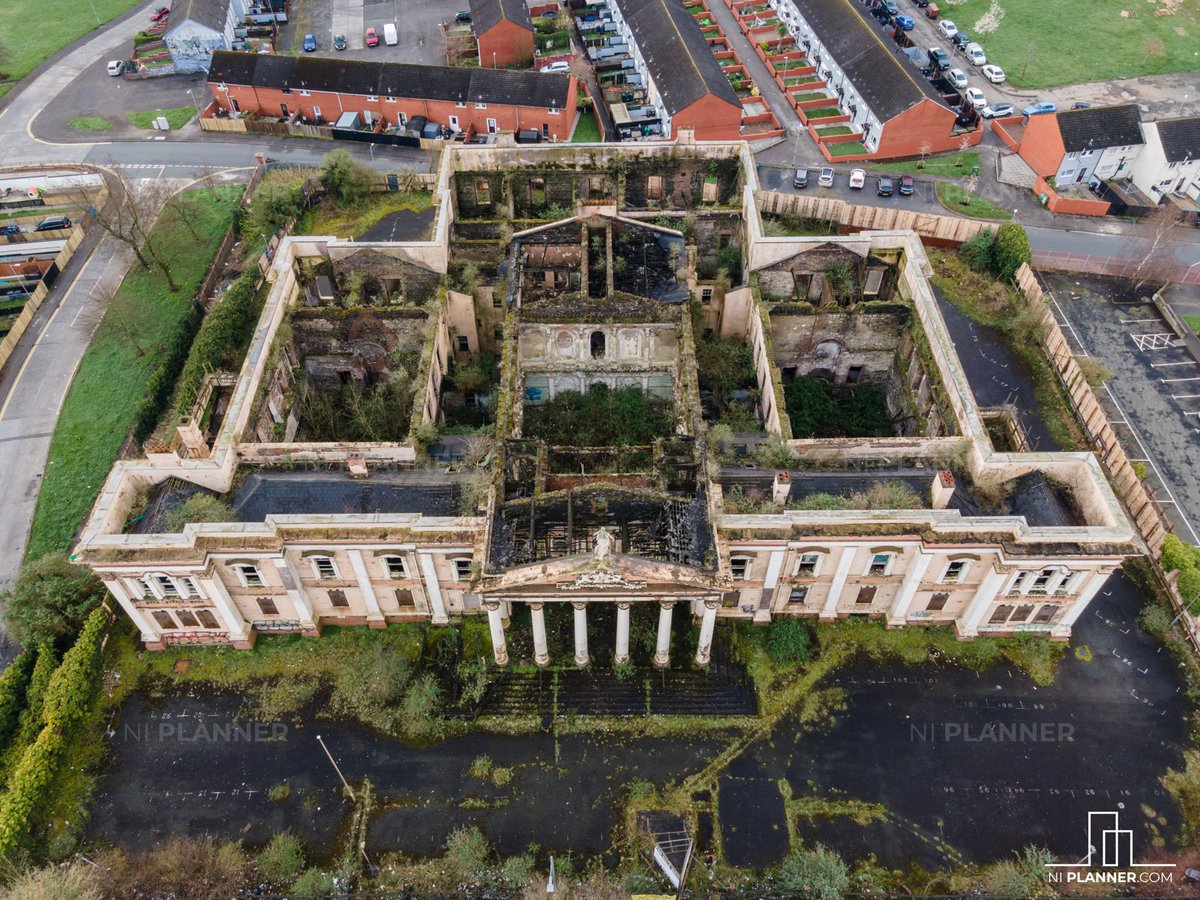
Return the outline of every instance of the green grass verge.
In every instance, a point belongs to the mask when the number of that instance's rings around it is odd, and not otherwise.
[[[152,231],[154,244],[172,249],[172,274],[182,290],[171,294],[161,271],[132,268],[115,295],[96,332],[68,392],[52,438],[46,470],[36,505],[26,557],[33,560],[48,552],[67,549],[110,470],[135,416],[160,352],[177,329],[207,271],[213,255],[231,219],[242,185],[217,188],[227,202],[213,203],[207,190],[188,191],[182,200],[190,206],[199,240],[180,222],[164,216]]]
[[[863,144],[858,141],[832,144],[826,144],[825,148],[831,157],[866,154],[866,150]]]
[[[68,126],[74,129],[84,131],[103,131],[112,129],[113,125],[109,120],[101,116],[89,116],[72,119],[67,122]]]
[[[1200,1],[1186,0],[1176,3],[1125,4],[1109,3],[1089,6],[1086,45],[1072,50],[1064,43],[1063,6],[1041,0],[1003,0],[1004,17],[996,31],[980,40],[989,62],[1002,66],[1012,86],[1034,88],[1102,81],[1153,74],[1188,71],[1196,69],[1196,23],[1200,18]],[[959,27],[978,38],[975,22],[988,11],[992,0],[967,0],[950,11]]]
[[[0,97],[36,66],[65,46],[98,27],[97,18],[105,23],[136,5],[136,0],[95,0],[91,5],[74,0],[4,0],[0,5],[0,71]]]
[[[1027,307],[1017,291],[991,274],[973,272],[958,255],[947,251],[930,249],[929,256],[934,269],[933,282],[947,300],[976,322],[996,329],[1033,383],[1037,408],[1049,432],[1064,450],[1088,450],[1087,444],[1069,399],[1042,348],[1044,335],[1038,314]]]
[[[312,235],[331,235],[347,238],[358,238],[367,232],[384,217],[394,212],[405,210],[419,211],[430,208],[433,196],[427,191],[409,192],[379,192],[372,194],[368,200],[344,207],[327,200],[305,213],[298,222],[294,233]]]
[[[146,129],[152,129],[154,121],[161,116],[166,117],[171,129],[176,130],[183,127],[195,114],[194,106],[125,113],[128,121],[137,128]]]
[[[594,115],[590,110],[582,110],[577,123],[571,141],[577,143],[598,143],[602,140],[599,128]]]
[[[1007,221],[1012,218],[1013,212],[997,205],[987,199],[972,193],[957,184],[942,182],[938,182],[935,187],[938,199],[949,209],[970,217],[1001,221]]]
[[[926,158],[922,166],[919,160],[910,160],[898,162],[878,164],[873,167],[897,172],[915,175],[937,175],[957,177],[969,174],[972,168],[980,165],[980,155],[976,150],[967,152]]]
[[[1200,315],[1188,315],[1183,317],[1185,322],[1194,333],[1200,334]]]

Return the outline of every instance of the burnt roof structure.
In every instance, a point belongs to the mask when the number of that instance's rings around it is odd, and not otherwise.
[[[678,0],[615,0],[633,34],[665,107],[672,116],[709,94],[735,105],[740,105],[737,95],[710,49],[696,21]]]
[[[1056,116],[1065,151],[1070,153],[1109,147],[1139,145],[1144,143],[1140,122],[1140,113],[1136,103],[1099,107],[1060,112]]]
[[[304,90],[369,96],[398,97],[461,103],[491,103],[563,109],[568,103],[571,80],[570,75],[489,68],[465,68],[306,56],[302,57],[222,51],[215,51],[209,71],[208,83],[227,84],[285,90]]]

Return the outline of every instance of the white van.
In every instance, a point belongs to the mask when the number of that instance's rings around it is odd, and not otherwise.
[[[388,23],[383,26],[383,33],[385,44],[388,46],[395,46],[398,42],[397,31],[394,23]]]
[[[981,66],[987,63],[986,55],[978,43],[972,42],[965,45],[964,54],[972,66]]]

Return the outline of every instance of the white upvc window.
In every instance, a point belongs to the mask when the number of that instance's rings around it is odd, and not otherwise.
[[[487,110],[487,103],[475,102],[475,108],[481,110]]]
[[[242,586],[249,588],[260,588],[266,586],[258,568],[252,564],[238,564],[234,566],[235,572]]]
[[[945,571],[941,579],[941,583],[962,583],[969,568],[969,561],[965,560],[953,560],[948,563]]]
[[[408,578],[407,568],[403,557],[396,555],[387,555],[382,558],[387,570],[388,577],[392,579],[404,579]]]
[[[338,580],[339,574],[333,558],[329,556],[317,555],[309,558],[315,575],[318,580]]]
[[[821,558],[821,554],[817,553],[803,553],[797,559],[793,573],[794,577],[817,577],[820,570]]]

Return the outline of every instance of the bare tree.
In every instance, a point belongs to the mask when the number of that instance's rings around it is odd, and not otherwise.
[[[932,143],[928,140],[926,140],[921,143],[918,150],[920,158],[917,167],[923,169],[925,166],[925,160],[932,152]]]
[[[170,201],[173,191],[170,186],[162,182],[146,183],[136,190],[122,180],[119,190],[111,194],[104,207],[95,211],[94,220],[99,227],[132,250],[140,266],[145,269],[156,267],[161,271],[172,294],[182,289],[174,280],[171,267],[170,248],[157,248],[150,235],[154,223],[163,207]]]
[[[1184,214],[1178,206],[1164,199],[1159,205],[1141,224],[1135,246],[1135,252],[1140,251],[1141,260],[1129,277],[1134,280],[1135,292],[1148,282],[1157,282],[1163,285],[1169,282],[1171,273],[1175,266],[1174,244],[1169,238],[1170,231],[1184,220]]]

